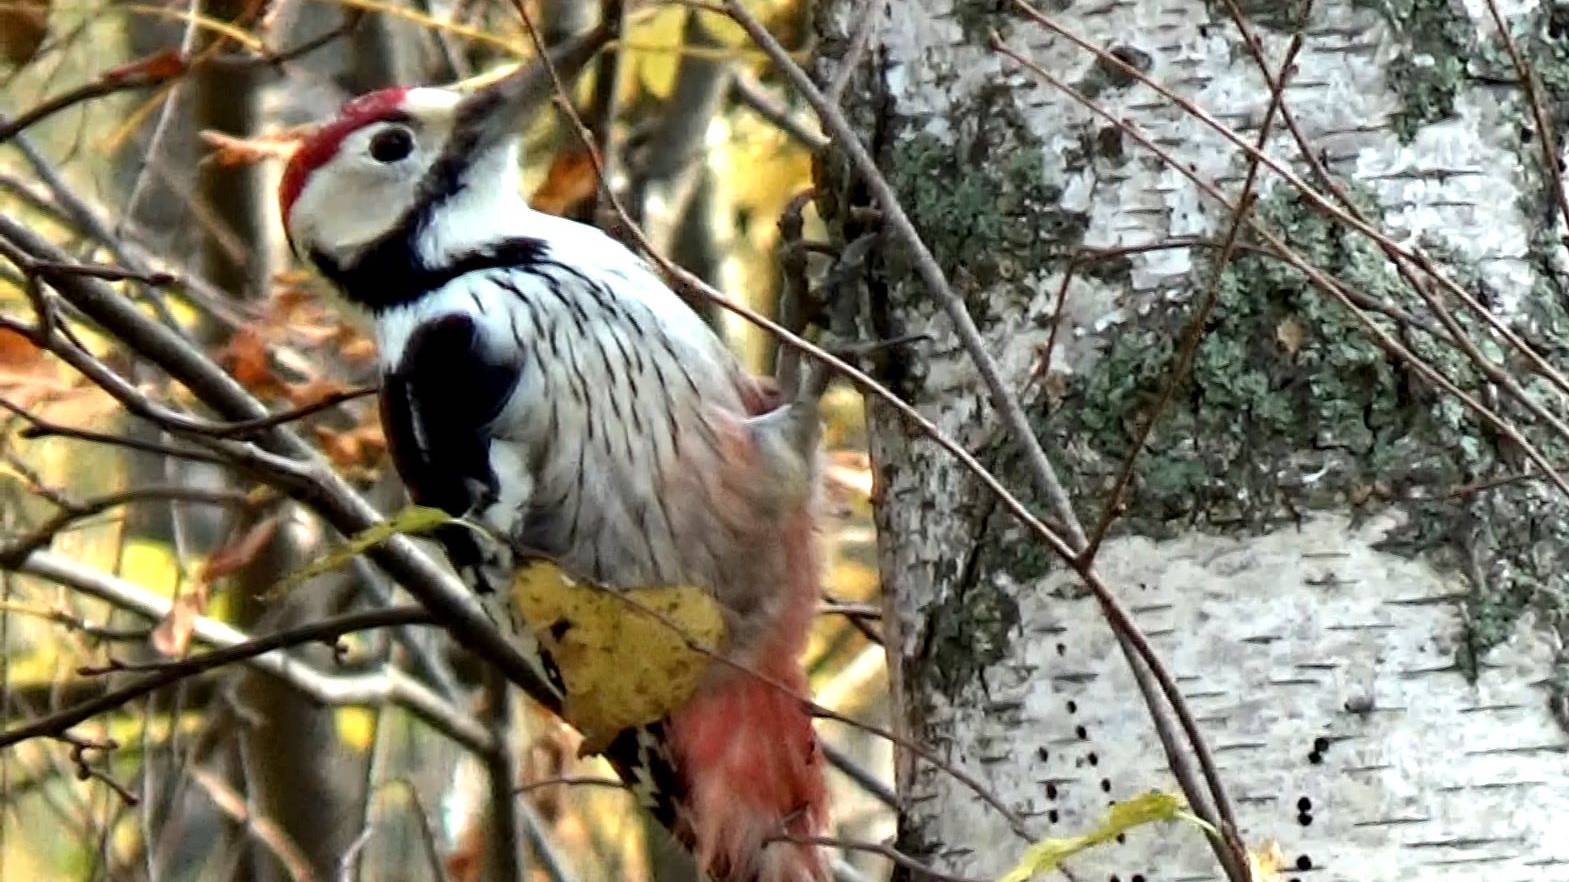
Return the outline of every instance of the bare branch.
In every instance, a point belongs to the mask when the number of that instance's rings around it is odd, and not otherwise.
[[[731,84],[732,92],[740,102],[810,151],[817,152],[827,147],[831,142],[807,122],[801,120],[760,82],[750,73],[743,70],[736,72]]]
[[[391,704],[402,707],[465,747],[478,751],[487,750],[491,739],[475,721],[396,668],[386,667],[381,672],[351,675],[328,675],[287,654],[256,650],[256,642],[230,625],[199,616],[192,627],[195,640],[235,653],[250,666],[282,679],[317,701],[330,706],[360,706]],[[50,552],[34,552],[17,571],[49,579],[150,620],[160,620],[168,614],[172,601],[120,578],[108,575]],[[433,617],[415,608],[403,607],[386,614],[405,624],[429,623]],[[332,634],[299,636],[297,631],[265,638],[291,645],[338,635]],[[123,703],[129,698],[112,702],[106,710]],[[175,681],[191,674],[176,672]],[[207,667],[230,661],[206,662]],[[85,716],[61,727],[67,728]]]
[[[1551,120],[1544,104],[1536,74],[1521,54],[1510,30],[1495,0],[1485,0],[1490,15],[1504,43],[1505,48],[1518,74],[1527,103],[1531,110],[1535,129],[1542,153],[1541,164],[1546,173],[1552,196],[1559,209],[1561,217],[1569,235],[1569,192],[1566,192],[1558,146]]]
[[[274,820],[254,813],[248,800],[213,773],[201,767],[194,767],[188,770],[192,778],[203,791],[224,814],[243,825],[246,831],[276,857],[294,882],[315,882],[315,876],[305,855],[284,829]]]
[[[129,349],[152,361],[223,417],[233,421],[265,419],[271,414],[238,383],[176,331],[153,320],[98,279],[70,276],[53,281],[61,296],[115,336]],[[463,584],[405,537],[398,536],[370,551],[371,557],[428,608],[460,643],[505,671],[507,677],[549,708],[555,706],[555,692],[535,663],[526,658],[488,622]],[[321,455],[286,427],[274,426],[263,430],[256,440],[260,447],[228,446],[223,449],[263,482],[286,488],[345,536],[357,534],[381,521],[380,514],[322,459]],[[0,217],[0,233],[35,259],[58,261],[68,259],[54,247],[8,219]],[[130,406],[145,408],[145,401],[135,389],[116,388],[116,378],[99,371],[89,375]],[[92,357],[81,351],[72,363],[80,370],[94,371]]]
[[[86,101],[123,91],[140,89],[158,85],[183,75],[188,68],[178,55],[171,51],[156,55],[107,71],[91,82],[67,91],[44,101],[8,121],[0,122],[0,145],[34,124],[59,112]]]
[[[185,501],[227,506],[248,506],[253,503],[243,492],[187,486],[148,486],[121,491],[79,502],[64,501],[63,510],[49,519],[35,530],[7,545],[0,546],[0,569],[17,569],[29,554],[50,544],[56,535],[78,520],[100,514],[113,508],[134,503],[150,501]]]
[[[431,617],[423,610],[411,606],[348,614],[248,640],[163,666],[158,672],[86,702],[51,714],[0,733],[0,747],[6,747],[34,737],[63,735],[69,728],[102,713],[114,710],[131,701],[195,675],[214,668],[259,657],[287,647],[336,638],[352,632],[373,628],[431,622]]]
[[[1009,388],[965,304],[949,284],[945,274],[907,216],[900,201],[838,107],[829,101],[788,53],[738,0],[725,0],[728,13],[768,55],[813,108],[837,146],[849,156],[884,215],[884,219],[910,251],[920,277],[942,305],[983,380],[993,406],[1026,459],[1033,481],[1047,499],[1070,546],[1076,550],[1086,546],[1086,539],[1067,494],[1028,421],[1013,390]]]

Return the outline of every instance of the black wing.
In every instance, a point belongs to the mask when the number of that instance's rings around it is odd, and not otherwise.
[[[485,361],[480,352],[477,329],[468,316],[452,315],[425,324],[414,332],[398,365],[384,377],[381,393],[381,417],[393,460],[414,501],[459,516],[495,500],[498,480],[489,463],[490,427],[506,405],[520,377],[520,367]],[[622,731],[603,752],[643,805],[664,825],[689,840],[691,833],[678,823],[677,808],[683,798],[682,781],[669,754],[662,722]],[[476,590],[487,591],[479,566],[482,554],[471,529],[453,526],[436,532],[459,571],[471,570]],[[548,677],[564,692],[564,683],[549,656],[541,656]]]
[[[417,504],[436,507],[457,518],[494,501],[499,493],[498,479],[490,466],[491,427],[511,396],[520,376],[519,366],[488,361],[482,356],[478,330],[469,316],[449,315],[419,326],[412,334],[399,363],[384,376],[380,395],[382,423],[394,464]],[[480,563],[480,552],[472,532],[459,526],[437,532],[455,566],[462,568]]]

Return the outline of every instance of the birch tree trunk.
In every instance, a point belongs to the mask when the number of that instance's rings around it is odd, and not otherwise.
[[[824,0],[818,19],[818,79],[834,76],[869,5],[880,8],[844,106],[977,321],[1069,489],[1081,518],[1093,527],[1177,359],[1185,328],[1211,289],[1217,298],[1191,367],[1145,448],[1098,568],[1169,665],[1215,754],[1249,847],[1279,846],[1287,877],[1308,880],[1569,880],[1569,593],[1565,589],[1569,504],[1500,432],[1379,345],[1346,309],[1279,260],[1248,249],[1218,270],[1215,247],[1166,248],[1080,263],[1058,304],[1069,259],[1083,250],[1223,238],[1231,215],[1120,128],[987,47],[991,32],[1236,199],[1248,162],[1233,144],[1123,71],[993,0]],[[869,406],[890,660],[904,733],[983,782],[1043,835],[1073,836],[1097,825],[1111,801],[1175,785],[1131,674],[1093,599],[955,462],[885,407]],[[1320,0],[1311,12],[1284,102],[1316,155],[1374,225],[1423,252],[1554,365],[1567,365],[1564,225],[1533,115],[1485,0]],[[1195,102],[1252,145],[1272,96],[1224,3],[1195,0],[1041,0],[1047,16]],[[947,318],[893,238],[881,239],[868,266],[869,337],[927,333],[931,341],[883,354],[874,372],[1024,495],[1031,484]],[[1453,348],[1419,328],[1440,322],[1368,238],[1329,219],[1275,174],[1261,173],[1256,216],[1322,270],[1405,316],[1376,323],[1516,425],[1555,463],[1569,450]],[[995,879],[1028,844],[951,775],[907,758],[900,764],[901,850],[952,874]],[[1223,878],[1200,834],[1185,826],[1146,827],[1069,861],[1076,879],[1130,882]],[[1540,83],[1541,109],[1564,142],[1569,120],[1569,5],[1501,0],[1502,12]],[[1464,330],[1549,413],[1563,415],[1566,401],[1452,296],[1439,293]],[[852,207],[870,202],[839,158],[820,166],[820,208],[841,241],[861,233]],[[1242,2],[1274,72],[1299,26],[1297,3]],[[1267,149],[1311,181],[1292,134],[1276,119]]]

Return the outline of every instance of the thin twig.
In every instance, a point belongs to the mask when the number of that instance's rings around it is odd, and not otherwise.
[[[1013,7],[1034,21],[1096,56],[1101,62],[1149,87],[1282,178],[1316,208],[1339,223],[1369,238],[1388,254],[1397,254],[1430,275],[1439,286],[1453,294],[1515,349],[1525,356],[1536,372],[1565,394],[1569,394],[1569,380],[1511,328],[1463,287],[1444,274],[1420,252],[1401,245],[1360,216],[1346,211],[1322,195],[1287,165],[1249,143],[1194,102],[1180,95],[1116,55],[1067,29],[1023,0],[1011,0]],[[1126,119],[1112,119],[1124,131],[1132,130]],[[1180,170],[1189,176],[1192,171]]]
[[[50,544],[56,535],[77,521],[125,505],[139,502],[180,500],[230,506],[249,506],[251,502],[247,495],[237,491],[189,486],[147,486],[115,492],[81,502],[68,502],[61,511],[31,532],[5,545],[0,547],[0,569],[16,569],[29,554]]]
[[[911,252],[918,275],[942,305],[984,383],[993,406],[1025,458],[1034,483],[1047,499],[1069,544],[1076,549],[1084,547],[1086,539],[1067,495],[1013,391],[1009,388],[962,298],[952,289],[944,273],[903,209],[901,202],[849,124],[841,109],[828,100],[765,27],[737,0],[725,0],[729,14],[776,65],[812,107],[836,145],[848,155],[884,215],[884,220]]]
[[[542,789],[557,786],[590,786],[617,789],[628,789],[629,785],[620,779],[585,776],[561,776],[532,782],[516,787],[513,792],[520,795]]]
[[[224,815],[241,824],[249,834],[266,848],[281,864],[294,882],[314,882],[315,876],[309,860],[283,827],[271,818],[256,814],[251,807],[251,802],[223,781],[218,775],[198,766],[187,769],[191,777]]]
[[[251,436],[269,428],[297,421],[335,407],[346,402],[376,394],[379,390],[379,386],[372,385],[353,388],[330,393],[313,402],[263,417],[214,425],[205,431],[217,438],[235,438]]]
[[[886,10],[887,0],[865,0],[865,9],[861,12],[849,46],[841,57],[840,64],[824,91],[825,98],[836,107],[841,104],[847,87],[867,49],[871,32],[877,21]]]
[[[843,773],[866,792],[887,807],[897,810],[901,807],[897,793],[888,785],[863,768],[844,752],[830,744],[824,743],[823,748],[824,755],[831,765]]]
[[[263,656],[276,650],[308,643],[335,639],[349,633],[375,628],[432,622],[429,613],[416,605],[348,614],[296,627],[201,654],[170,664],[160,671],[90,700],[0,732],[0,747],[6,747],[31,738],[62,735],[73,726],[100,714],[114,710],[131,701],[211,669]]]
[[[0,122],[0,145],[31,126],[59,112],[86,101],[123,91],[140,89],[158,85],[182,76],[188,69],[175,53],[170,52],[163,55],[141,60],[106,72],[93,81],[44,100],[8,121]]]
[[[489,818],[488,834],[484,839],[485,878],[502,882],[522,882],[524,867],[520,856],[524,838],[520,826],[519,807],[513,791],[518,773],[512,725],[511,696],[507,681],[498,671],[487,669],[484,673],[485,721],[491,737],[492,747],[483,757]]]
[[[1552,196],[1558,207],[1565,226],[1565,232],[1569,235],[1569,192],[1566,192],[1559,152],[1551,120],[1544,103],[1535,72],[1521,54],[1509,28],[1495,0],[1485,0],[1489,12],[1503,41],[1507,52],[1518,74],[1520,83],[1533,116],[1534,125],[1542,153],[1541,164],[1547,172]]]
[[[1176,361],[1156,403],[1146,416],[1134,440],[1083,555],[1086,563],[1092,563],[1108,531],[1118,516],[1137,463],[1157,423],[1174,398],[1177,389],[1187,377],[1210,317],[1219,299],[1225,272],[1231,261],[1240,234],[1254,203],[1259,167],[1257,159],[1250,159],[1237,200],[1237,207],[1228,224],[1219,253],[1210,271],[1212,275],[1203,299],[1184,332]],[[1271,88],[1271,98],[1257,136],[1259,147],[1267,145],[1296,57],[1303,45],[1302,33],[1298,31],[1292,38],[1280,67],[1280,76]]]
[[[887,844],[852,840],[828,836],[803,836],[779,835],[770,838],[769,842],[782,842],[832,848],[876,854],[904,868],[916,872],[916,878],[927,878],[941,882],[985,882],[983,880],[946,873],[907,855]]]
[[[397,668],[386,666],[381,671],[350,675],[328,675],[285,653],[252,656],[246,663],[286,682],[314,700],[328,706],[351,706],[393,704],[406,710],[471,751],[488,750],[489,736],[469,714],[461,711]],[[48,579],[99,599],[150,621],[164,620],[173,605],[169,599],[134,584],[50,552],[34,552],[17,571]],[[250,644],[252,638],[232,626],[204,617],[196,617],[191,630],[195,641],[225,649]],[[403,608],[407,614],[416,611],[411,606]]]
[[[17,433],[18,437],[29,439],[60,437],[84,441],[213,464],[227,464],[228,460],[214,454],[199,450],[173,446],[135,438],[118,436],[51,422],[39,417],[1,396],[0,407],[26,420],[30,425]]]
[[[829,145],[829,140],[809,124],[799,119],[760,82],[749,72],[742,70],[736,72],[731,84],[733,94],[741,103],[811,152],[821,151]]]

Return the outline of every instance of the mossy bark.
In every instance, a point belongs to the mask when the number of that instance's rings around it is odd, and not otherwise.
[[[1569,506],[1499,433],[1378,345],[1347,311],[1277,260],[1246,250],[1222,270],[1206,248],[1155,250],[1079,267],[1059,312],[1056,295],[1074,251],[1222,235],[1227,215],[1133,141],[986,48],[991,30],[1234,194],[1245,170],[1243,158],[1214,132],[1092,56],[986,0],[907,0],[878,19],[846,108],[969,307],[1067,483],[1082,518],[1093,524],[1172,368],[1183,331],[1206,290],[1219,292],[1192,367],[1145,449],[1101,569],[1172,667],[1215,750],[1251,846],[1278,843],[1288,862],[1331,880],[1569,879],[1569,842],[1551,834],[1569,820],[1569,651]],[[904,731],[985,782],[1045,836],[1086,832],[1114,799],[1173,785],[1134,685],[1093,601],[963,470],[884,407],[869,407],[891,668]],[[1520,92],[1484,4],[1317,2],[1287,99],[1299,125],[1362,212],[1401,241],[1416,244],[1556,365],[1567,365],[1564,234]],[[1157,0],[1133,4],[1038,4],[1060,22],[1197,102],[1252,141],[1270,97],[1222,3]],[[1044,512],[952,329],[891,236],[872,256],[866,335],[930,334],[930,342],[879,355],[877,373]],[[1027,846],[950,776],[907,758],[900,766],[902,848],[955,874],[993,878]],[[1257,215],[1317,266],[1365,295],[1436,323],[1375,244],[1329,219],[1286,185],[1265,174]],[[1081,879],[1218,879],[1215,863],[1192,830],[1149,829],[1073,862]],[[1556,125],[1569,121],[1568,7],[1506,3],[1513,36],[1533,61]],[[1380,318],[1381,325],[1462,387],[1523,423],[1529,420],[1458,353],[1412,322]],[[865,193],[840,159],[821,163],[819,206],[833,231],[854,239]],[[864,3],[828,0],[819,13],[818,71],[834,72]],[[1297,19],[1253,3],[1267,59],[1278,66]],[[1562,414],[1564,401],[1501,347],[1482,346],[1542,404]],[[1269,152],[1299,161],[1290,133],[1277,126]],[[1564,443],[1532,433],[1554,462],[1569,459]],[[1481,339],[1483,322],[1454,305],[1469,333]]]

